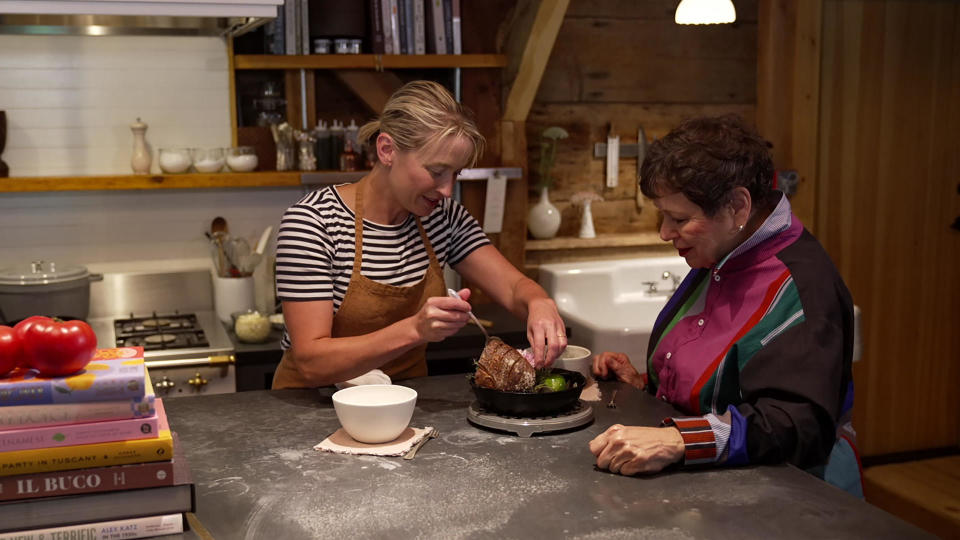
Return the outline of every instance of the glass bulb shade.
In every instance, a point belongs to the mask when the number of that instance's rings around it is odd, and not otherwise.
[[[731,23],[736,20],[736,10],[731,0],[682,0],[675,11],[675,23],[680,24],[714,24]]]

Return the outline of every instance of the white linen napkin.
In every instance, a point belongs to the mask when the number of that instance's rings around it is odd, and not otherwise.
[[[334,384],[339,389],[362,385],[381,384],[392,384],[390,377],[382,371],[378,369],[374,369],[364,374],[349,380]]]
[[[356,441],[341,427],[326,439],[313,447],[315,450],[343,454],[386,456],[400,456],[406,453],[417,443],[431,432],[434,428],[430,426],[422,428],[408,427],[395,439],[386,443],[369,444]]]

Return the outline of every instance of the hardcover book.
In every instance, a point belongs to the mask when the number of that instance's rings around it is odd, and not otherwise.
[[[37,540],[60,539],[107,540],[145,538],[167,535],[178,534],[184,532],[184,519],[182,513],[169,514],[99,522],[40,529],[24,530],[7,533],[0,533],[0,540]]]
[[[426,0],[426,15],[427,52],[434,54],[447,54],[444,18],[443,0]]]
[[[158,437],[158,420],[155,414],[149,417],[76,423],[54,426],[25,428],[0,431],[0,452],[44,448]]]
[[[93,360],[81,371],[72,375],[57,377],[43,377],[36,370],[17,368],[10,377],[0,380],[0,407],[7,406],[32,405],[142,399],[145,394],[144,381],[146,371],[141,347],[99,350]]]
[[[414,50],[414,54],[426,54],[426,42],[425,23],[424,0],[413,0],[413,28]]]
[[[0,532],[4,532],[133,518],[195,511],[195,491],[187,460],[181,459],[174,461],[172,485],[156,487],[17,500],[0,503]]]
[[[0,453],[0,476],[7,476],[41,472],[80,469],[104,466],[170,460],[173,448],[173,441],[161,399],[155,401],[158,421],[158,437],[152,438],[67,446],[51,448],[12,451]]]
[[[0,407],[0,433],[6,430],[33,427],[52,426],[75,423],[150,417],[155,415],[155,394],[148,371],[144,379],[145,392],[143,397],[126,400],[101,401],[81,403],[34,405],[24,405],[9,407]]]
[[[186,460],[176,434],[173,432],[174,450],[173,459],[169,461],[152,462],[64,471],[59,471],[0,477],[0,501],[16,500],[77,494],[124,490],[173,485],[174,463],[179,460]]]

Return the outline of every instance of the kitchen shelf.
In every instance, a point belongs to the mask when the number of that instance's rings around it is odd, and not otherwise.
[[[192,174],[116,175],[45,177],[20,177],[0,178],[0,192],[78,191],[99,190],[137,190],[160,189],[274,187],[290,187],[301,186],[301,171],[267,172]]]
[[[564,237],[559,237],[543,240],[526,240],[526,251],[545,251],[577,249],[652,246],[669,246],[669,243],[662,241],[657,232],[642,232],[640,233],[606,234],[598,235],[594,238]]]
[[[507,65],[507,55],[493,54],[429,55],[376,55],[372,54],[346,55],[327,54],[325,55],[235,55],[233,68],[238,70],[337,69],[372,69],[376,70],[391,69],[458,68],[501,68]]]

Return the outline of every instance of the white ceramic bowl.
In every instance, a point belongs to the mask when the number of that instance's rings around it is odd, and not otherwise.
[[[394,440],[408,427],[417,399],[417,392],[410,388],[397,385],[361,385],[343,389],[334,393],[332,398],[338,419],[345,430],[352,438],[360,442],[375,444]]]
[[[592,354],[590,350],[584,347],[573,345],[568,345],[560,357],[554,362],[553,366],[559,368],[579,372],[587,379],[591,378],[592,360]]]

